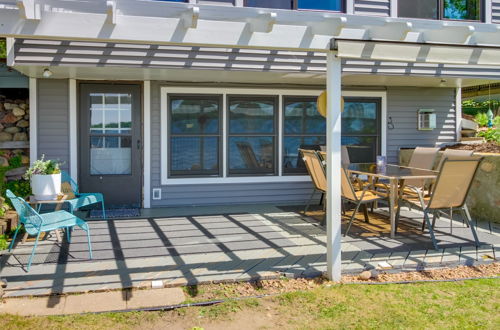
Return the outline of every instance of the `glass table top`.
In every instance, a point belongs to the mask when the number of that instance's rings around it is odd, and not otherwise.
[[[354,164],[349,164],[346,169],[353,173],[363,174],[373,176],[396,179],[423,178],[421,179],[433,178],[437,177],[438,173],[437,171],[427,170],[407,167],[396,165],[388,164],[384,166],[378,166],[374,163],[358,163]]]

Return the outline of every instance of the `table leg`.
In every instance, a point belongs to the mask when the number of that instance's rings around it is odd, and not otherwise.
[[[27,240],[29,235],[27,234],[29,233],[24,233],[24,235],[22,239],[22,244],[26,243]]]
[[[390,191],[389,202],[390,224],[391,227],[390,232],[390,236],[391,238],[395,238],[396,228],[396,221],[397,203],[398,187],[397,180],[395,179],[390,179],[390,186],[389,193]]]

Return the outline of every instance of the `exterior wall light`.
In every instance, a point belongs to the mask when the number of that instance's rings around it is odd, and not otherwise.
[[[49,78],[54,74],[47,68],[45,68],[42,75],[43,75],[44,78]]]

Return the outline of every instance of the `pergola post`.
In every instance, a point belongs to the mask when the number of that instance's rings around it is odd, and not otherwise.
[[[340,180],[341,166],[341,70],[341,59],[337,57],[335,52],[328,52],[327,59],[327,161],[327,191],[326,198],[327,250],[327,270],[329,279],[333,281],[341,281],[341,184]]]

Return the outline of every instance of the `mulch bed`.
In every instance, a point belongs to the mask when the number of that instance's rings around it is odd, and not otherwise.
[[[449,149],[468,150],[473,150],[474,152],[483,153],[500,153],[500,145],[495,143],[489,142],[485,142],[487,143],[475,144],[457,144],[441,148],[441,150]]]

